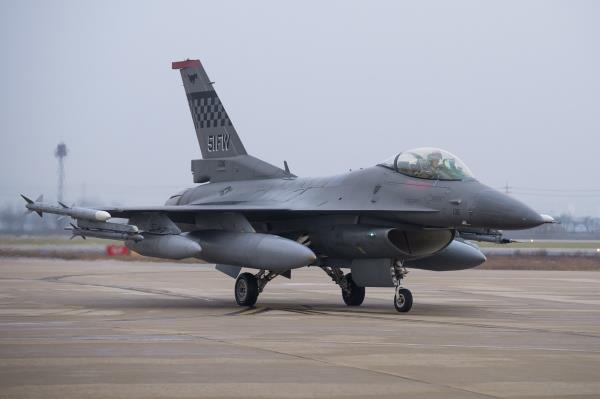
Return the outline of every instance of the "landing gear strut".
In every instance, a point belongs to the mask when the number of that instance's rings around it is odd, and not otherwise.
[[[322,267],[323,270],[331,277],[334,282],[340,286],[344,302],[349,306],[359,306],[363,303],[365,296],[365,287],[360,287],[353,281],[351,272],[345,275],[339,267]]]
[[[258,296],[263,290],[267,283],[279,274],[271,271],[260,270],[256,275],[246,272],[239,275],[236,281],[235,288],[235,298],[238,305],[251,307],[256,304]]]
[[[396,287],[395,291],[394,304],[395,307],[398,312],[408,312],[412,308],[413,300],[412,293],[408,289],[401,287],[401,283],[402,279],[406,276],[408,272],[401,261],[395,261],[391,267],[391,273],[393,282]]]

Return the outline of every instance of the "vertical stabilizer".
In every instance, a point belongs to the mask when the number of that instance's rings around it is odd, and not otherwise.
[[[202,154],[204,159],[217,158],[225,158],[248,154],[245,149],[228,115],[202,65],[199,60],[187,60],[172,63],[172,68],[180,71]]]

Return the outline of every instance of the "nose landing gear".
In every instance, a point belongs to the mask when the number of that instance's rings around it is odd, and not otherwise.
[[[395,291],[394,304],[395,307],[398,312],[406,312],[410,311],[412,307],[413,301],[412,293],[408,289],[401,287],[401,281],[408,273],[402,262],[398,260],[399,261],[394,262],[391,268],[391,273],[393,282],[396,287]]]

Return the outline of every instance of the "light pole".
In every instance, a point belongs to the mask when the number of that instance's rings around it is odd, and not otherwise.
[[[57,145],[55,152],[55,156],[58,160],[58,191],[57,193],[58,201],[63,202],[64,184],[65,173],[64,168],[64,159],[67,155],[67,147],[63,142]]]

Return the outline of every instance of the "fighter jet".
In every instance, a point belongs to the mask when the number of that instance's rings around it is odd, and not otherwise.
[[[291,279],[291,270],[304,267],[319,267],[340,287],[343,300],[347,306],[360,306],[365,298],[365,287],[395,287],[394,306],[398,312],[409,312],[413,303],[412,293],[402,285],[410,268],[444,271],[472,268],[487,260],[474,241],[510,242],[502,234],[501,229],[525,229],[553,222],[552,218],[538,213],[515,199],[481,183],[458,157],[439,148],[420,148],[403,151],[376,165],[330,177],[309,178],[293,175],[286,162],[281,168],[249,155],[200,61],[190,59],[173,63],[172,68],[180,71],[202,156],[190,163],[195,186],[171,195],[163,206],[90,209],[49,204],[25,197],[29,211],[66,215],[73,218],[71,233],[75,236],[123,240],[127,247],[142,255],[170,259],[196,258],[216,265],[216,269],[235,279],[234,297],[240,306],[253,306],[269,281],[280,275]],[[257,273],[241,272],[242,268],[255,269]],[[125,219],[127,223],[115,223],[111,218]]]

